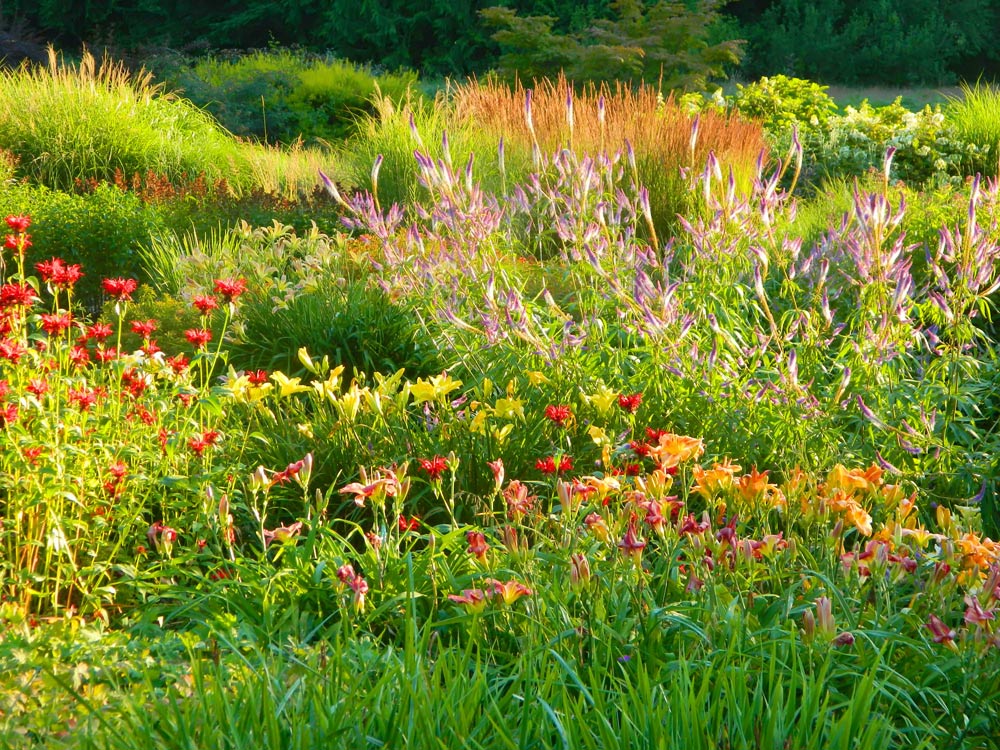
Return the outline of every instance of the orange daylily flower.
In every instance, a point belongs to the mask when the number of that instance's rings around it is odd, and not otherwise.
[[[667,469],[675,467],[681,463],[701,456],[704,452],[704,444],[702,439],[668,433],[664,433],[659,438],[658,444],[650,448],[649,454],[659,465],[661,469]]]
[[[869,513],[859,504],[855,503],[846,511],[846,518],[862,535],[867,537],[872,535],[872,519]]]
[[[708,501],[713,500],[716,496],[725,492],[733,487],[735,472],[742,470],[738,465],[730,464],[727,459],[724,463],[715,463],[713,468],[708,470],[696,465],[692,468],[692,474],[695,480],[693,491],[701,495]]]

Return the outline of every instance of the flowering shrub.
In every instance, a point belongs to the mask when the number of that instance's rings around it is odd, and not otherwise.
[[[880,166],[887,148],[896,150],[891,176],[916,185],[938,185],[963,181],[971,166],[985,160],[990,145],[979,145],[962,140],[948,123],[940,107],[926,107],[919,112],[908,111],[897,99],[893,104],[882,107],[873,107],[865,101],[859,108],[847,107],[844,115],[829,119],[829,129],[814,141],[812,158],[817,168],[828,174],[855,175]]]
[[[858,176],[881,169],[887,150],[892,149],[895,154],[891,178],[902,180],[914,187],[939,187],[943,185],[961,185],[967,175],[991,167],[993,144],[987,139],[976,142],[961,134],[960,123],[949,122],[940,105],[913,112],[902,106],[900,97],[888,106],[874,107],[867,100],[857,107],[846,106],[842,115],[822,86],[810,81],[778,75],[764,78],[745,86],[739,85],[734,95],[724,98],[719,91],[711,97],[696,94],[684,96],[681,103],[693,112],[716,112],[735,111],[762,124],[772,144],[783,154],[793,143],[793,131],[804,146],[804,175],[809,180]]]

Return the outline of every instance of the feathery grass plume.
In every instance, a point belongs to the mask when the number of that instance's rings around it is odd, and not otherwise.
[[[536,81],[530,89],[519,83],[512,87],[492,79],[471,81],[454,89],[454,118],[460,123],[476,125],[482,132],[504,137],[508,156],[518,153],[529,154],[534,143],[546,154],[567,146],[580,156],[622,150],[627,140],[635,148],[639,181],[649,189],[656,233],[668,237],[675,215],[687,209],[690,198],[680,169],[703,163],[710,151],[732,168],[742,189],[747,189],[756,171],[755,160],[768,149],[760,126],[713,112],[702,113],[697,121],[697,138],[692,138],[693,120],[670,97],[663,103],[656,88],[644,85],[637,88],[616,84],[589,85],[574,92],[564,76],[557,79]]]

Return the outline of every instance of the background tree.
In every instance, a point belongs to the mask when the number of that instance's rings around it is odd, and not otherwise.
[[[662,0],[649,7],[639,0],[615,0],[611,5],[615,18],[596,20],[590,27],[580,32],[566,34],[553,31],[554,18],[550,16],[520,16],[511,8],[495,7],[480,12],[486,23],[498,29],[492,36],[503,50],[498,62],[499,71],[504,78],[538,78],[564,72],[573,82],[582,83],[614,79],[635,82],[661,82],[664,88],[702,89],[709,79],[724,77],[727,65],[737,65],[740,59],[742,42],[734,40],[710,43],[710,31],[719,18],[720,0],[700,0],[693,4],[675,0]]]

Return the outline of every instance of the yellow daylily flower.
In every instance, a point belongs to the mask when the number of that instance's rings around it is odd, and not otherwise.
[[[646,477],[636,477],[636,487],[651,498],[661,500],[666,497],[673,484],[673,476],[658,468]]]
[[[545,374],[539,371],[527,371],[526,374],[530,385],[535,386],[549,382],[549,380]]]
[[[247,399],[247,392],[250,386],[250,382],[249,377],[245,375],[233,378],[232,374],[226,383],[226,387],[232,392],[234,399],[240,402],[245,402]]]
[[[409,392],[413,397],[415,405],[443,398],[462,386],[462,381],[451,378],[449,374],[443,373],[428,380],[419,377],[417,383],[409,384]]]
[[[478,410],[470,424],[470,432],[486,435],[486,423],[489,413],[487,409]]]
[[[522,400],[515,398],[499,398],[494,407],[494,414],[499,418],[503,418],[512,419],[516,417],[524,418],[524,406]]]
[[[500,429],[494,428],[492,434],[498,445],[502,445],[513,429],[513,423],[509,423]]]
[[[603,414],[608,412],[617,401],[619,393],[610,389],[606,385],[602,384],[595,393],[584,396],[585,400],[596,407],[599,412]]]
[[[332,403],[336,401],[340,395],[341,385],[341,375],[344,370],[344,365],[339,365],[331,371],[325,381],[315,381],[311,384],[316,390],[320,397],[327,399]]]
[[[603,428],[596,425],[591,425],[588,429],[588,434],[596,445],[606,445],[610,443],[610,439],[606,432]]]
[[[297,377],[293,378],[288,378],[283,372],[276,371],[271,374],[271,378],[279,389],[279,397],[284,398],[293,394],[303,392],[308,392],[311,388],[301,384],[301,378]]]
[[[339,399],[334,404],[342,419],[352,423],[356,420],[363,395],[368,389],[359,389],[355,381],[347,392]]]

